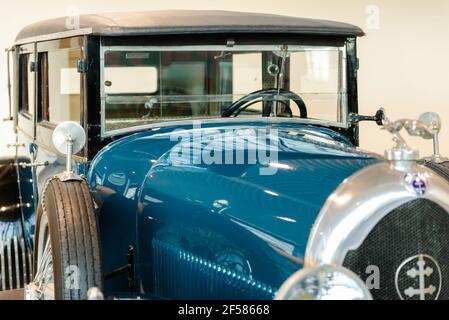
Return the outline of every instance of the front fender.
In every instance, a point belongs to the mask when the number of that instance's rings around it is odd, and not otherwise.
[[[21,215],[20,206],[20,201],[18,183],[19,179],[17,173],[17,169],[14,158],[0,158],[0,205],[1,209],[0,214],[0,221],[15,221],[19,219]]]

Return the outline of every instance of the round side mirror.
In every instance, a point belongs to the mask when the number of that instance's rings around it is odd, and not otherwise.
[[[71,153],[74,154],[78,153],[84,147],[86,140],[86,135],[84,130],[81,125],[75,122],[71,121],[66,121],[59,124],[55,129],[53,133],[52,138],[53,144],[57,151],[63,154],[69,153],[71,149]],[[67,147],[71,144],[70,148]]]
[[[418,120],[420,122],[433,132],[432,136],[431,134],[423,136],[423,138],[428,139],[432,139],[434,135],[439,133],[441,129],[441,120],[440,116],[436,113],[432,112],[428,112],[421,114]]]

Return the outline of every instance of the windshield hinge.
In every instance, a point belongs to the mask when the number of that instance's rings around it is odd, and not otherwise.
[[[77,64],[77,69],[78,73],[86,73],[88,69],[87,59],[78,59]]]

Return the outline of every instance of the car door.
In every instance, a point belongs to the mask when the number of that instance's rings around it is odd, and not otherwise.
[[[33,148],[35,135],[36,95],[36,89],[35,85],[36,81],[36,65],[35,44],[28,44],[17,47],[16,54],[15,81],[15,99],[17,106],[17,140],[14,146],[17,162],[19,188],[22,213],[26,221],[33,215],[35,206],[34,190],[33,169],[32,164],[34,160]]]
[[[41,195],[45,184],[48,178],[64,171],[65,167],[66,157],[55,150],[52,141],[52,134],[58,124],[65,121],[74,121],[84,126],[84,75],[78,69],[79,62],[83,57],[83,37],[64,39],[37,43],[37,78],[37,94],[36,131],[34,150],[35,160],[36,199]],[[75,169],[81,170],[83,174],[86,161],[84,149],[73,157]]]

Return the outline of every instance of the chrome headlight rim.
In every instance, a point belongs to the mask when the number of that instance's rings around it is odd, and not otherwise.
[[[277,300],[372,300],[371,293],[362,280],[353,272],[341,266],[331,265],[320,265],[315,267],[306,267],[296,272],[287,279],[280,287],[274,299]],[[326,296],[324,291],[337,288],[344,289],[349,289],[339,294],[331,293]]]

